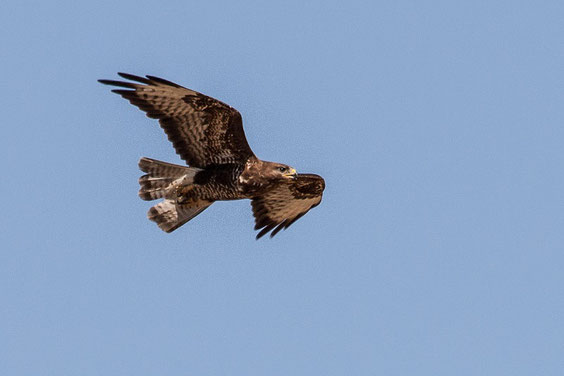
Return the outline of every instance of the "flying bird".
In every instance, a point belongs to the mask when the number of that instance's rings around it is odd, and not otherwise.
[[[141,77],[124,73],[117,74],[128,81],[97,80],[101,83],[122,88],[112,90],[146,113],[149,118],[158,119],[178,155],[186,162],[187,166],[178,165],[144,157],[139,160],[139,167],[145,174],[139,178],[139,197],[144,200],[164,199],[148,210],[148,218],[156,223],[164,232],[172,232],[196,216],[216,201],[250,199],[255,222],[255,230],[260,230],[256,237],[258,239],[269,232],[271,237],[291,225],[311,209],[320,204],[325,184],[323,178],[314,174],[298,174],[294,168],[285,164],[260,160],[255,156],[248,143],[244,133],[241,114],[235,109],[220,101],[174,83],[154,76]]]

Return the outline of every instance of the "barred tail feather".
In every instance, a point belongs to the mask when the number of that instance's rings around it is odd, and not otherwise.
[[[179,204],[174,200],[167,199],[150,208],[148,212],[148,218],[152,221],[156,222],[160,229],[168,233],[172,232],[199,214],[213,203],[209,201],[201,200],[184,204]]]
[[[187,170],[194,170],[195,168],[173,164],[145,157],[142,157],[139,161],[138,165],[141,170],[149,175],[157,177],[179,177],[185,174]]]
[[[144,200],[153,200],[161,198],[171,198],[177,185],[188,185],[192,183],[195,175],[201,169],[190,167],[177,165],[148,158],[144,157],[139,160],[139,167],[142,171],[148,173],[139,178],[140,189],[139,194],[140,198]]]
[[[141,176],[139,180],[140,187],[139,196],[144,200],[153,200],[162,198],[166,199],[149,209],[147,215],[150,220],[156,222],[161,229],[166,232],[171,232],[184,224],[196,216],[212,204],[213,201],[195,199],[189,200],[180,204],[177,201],[176,192],[176,188],[180,186],[185,187],[193,184],[194,176],[202,169],[185,166],[181,166],[144,157],[139,160],[139,167],[146,175]]]

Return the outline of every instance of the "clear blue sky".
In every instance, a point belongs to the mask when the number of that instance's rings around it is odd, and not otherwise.
[[[0,219],[0,375],[402,375],[562,375],[564,364],[564,7],[563,1],[528,1],[248,2],[174,1],[32,2],[7,0],[0,13],[2,130],[1,139],[3,215]],[[294,165],[298,171],[320,173],[327,181],[323,203],[278,237],[256,241],[249,201],[219,203],[173,234],[164,234],[144,216],[150,204],[137,198],[137,160],[142,156],[180,162],[157,123],[95,81],[100,78],[115,78],[117,71],[161,76],[223,100],[242,112],[248,139],[258,157]]]

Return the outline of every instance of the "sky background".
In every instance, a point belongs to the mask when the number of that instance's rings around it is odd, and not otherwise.
[[[0,137],[2,212],[0,225],[0,374],[5,375],[501,375],[561,375],[564,368],[564,25],[563,1],[377,1],[367,2],[289,1],[277,2],[155,1],[39,2],[8,0],[1,5],[0,100],[4,109]],[[117,71],[161,76],[229,103],[242,113],[248,141],[259,158],[287,163],[301,171],[322,174],[327,186],[322,204],[276,238],[256,241],[249,201],[218,203],[172,234],[165,234],[145,217],[150,204],[137,198],[140,156],[180,162],[157,123],[95,81],[100,78],[115,79]]]

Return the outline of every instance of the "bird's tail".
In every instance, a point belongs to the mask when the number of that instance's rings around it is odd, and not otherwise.
[[[193,183],[194,177],[200,169],[192,167],[182,166],[143,157],[139,162],[139,168],[147,174],[142,176],[139,179],[140,188],[139,195],[143,200],[152,200],[164,198],[164,200],[151,208],[148,212],[148,218],[156,223],[164,232],[171,232],[199,214],[213,203],[213,201],[193,199],[180,203],[177,200],[176,191],[177,187],[188,187]]]
[[[153,200],[161,198],[175,198],[176,187],[180,185],[188,185],[192,184],[195,175],[201,169],[190,167],[177,165],[148,158],[142,157],[139,162],[139,168],[147,174],[142,176],[139,179],[140,188],[139,193],[140,198],[144,200]]]

